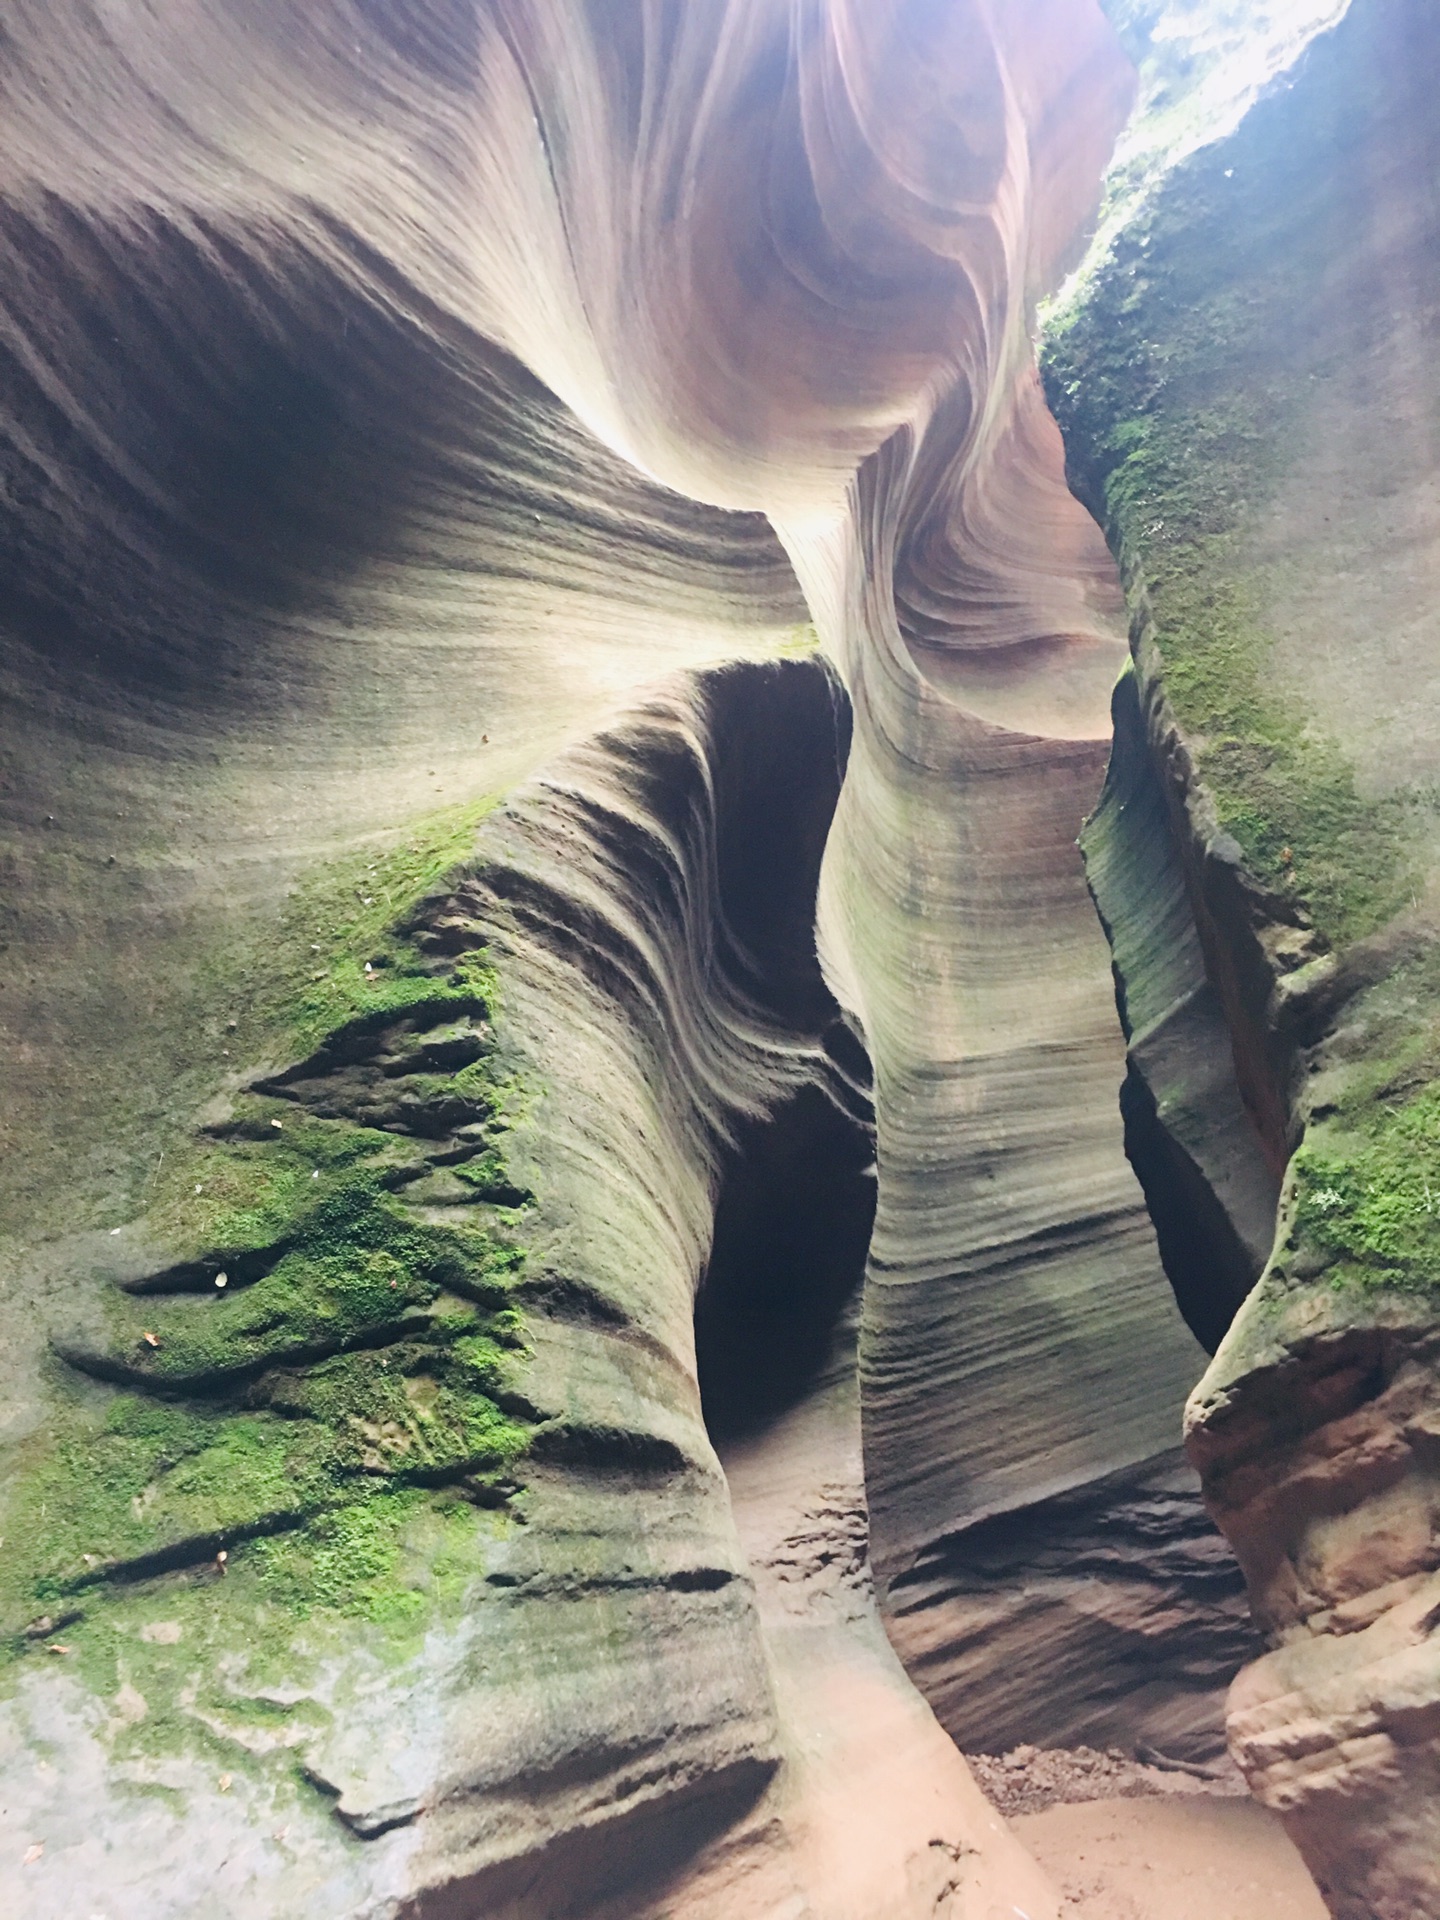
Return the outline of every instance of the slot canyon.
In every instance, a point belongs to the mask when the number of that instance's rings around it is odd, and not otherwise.
[[[1440,10],[1412,0],[3,0],[0,50],[0,1915],[45,1920],[1440,1920]]]

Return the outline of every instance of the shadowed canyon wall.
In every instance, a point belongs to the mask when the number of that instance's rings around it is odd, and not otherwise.
[[[1050,415],[1031,345],[1036,304],[1078,260],[1134,76],[1094,0],[511,6],[507,0],[198,0],[157,8],[19,3],[0,27],[0,655],[9,712],[3,769],[5,1185],[0,1888],[24,1915],[509,1916],[1059,1916],[1059,1897],[979,1796],[957,1748],[1089,1739],[1215,1752],[1225,1684],[1255,1648],[1240,1579],[1178,1444],[1184,1398],[1264,1262],[1313,1045],[1355,981],[1395,993],[1388,882],[1321,947],[1309,901],[1358,885],[1371,847],[1330,760],[1302,761],[1353,840],[1325,867],[1286,813],[1245,845],[1200,742],[1168,705],[1163,628],[1126,434],[1155,402],[1120,391],[1115,290],[1141,240],[1128,230],[1049,348]],[[1242,1318],[1220,1352],[1192,1450],[1270,1628],[1276,1620],[1223,1440]],[[1272,191],[1298,225],[1325,169],[1302,144]],[[1311,521],[1274,479],[1262,540]],[[1401,271],[1406,201],[1364,257]],[[1303,569],[1289,578],[1291,647],[1303,651]],[[1327,444],[1336,488],[1358,400]],[[1183,201],[1208,152],[1161,186]]]
[[[1440,212],[1433,92],[1440,52],[1434,12],[1403,0],[1358,0],[1229,137],[1178,166],[1060,319],[1047,352],[1047,377],[1079,488],[1104,517],[1127,576],[1136,667],[1117,694],[1117,745],[1104,804],[1086,832],[1091,883],[1111,935],[1130,1049],[1126,1131],[1182,1304],[1216,1357],[1188,1407],[1188,1443],[1213,1513],[1236,1547],[1270,1651],[1238,1679],[1229,1702],[1230,1743],[1257,1794],[1284,1817],[1336,1915],[1396,1920],[1436,1910],[1437,1876],[1433,1321],[1438,1250],[1434,1197],[1435,675],[1440,542],[1434,355],[1440,311]],[[1278,1190],[1273,1241],[1264,1218]]]

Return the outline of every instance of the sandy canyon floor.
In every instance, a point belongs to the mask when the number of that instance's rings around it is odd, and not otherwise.
[[[1128,1800],[1057,1806],[1013,1823],[1019,1837],[1056,1881],[1075,1920],[1326,1920],[1326,1909],[1297,1851],[1273,1816],[1247,1799]]]
[[[1005,1757],[970,1756],[971,1767],[1022,1843],[1054,1879],[1074,1920],[1326,1920],[1326,1909],[1302,1860],[1278,1821],[1246,1795],[1237,1773],[1227,1768],[1211,1781],[1134,1762],[1122,1756],[1083,1749],[1073,1752],[1021,1748]]]

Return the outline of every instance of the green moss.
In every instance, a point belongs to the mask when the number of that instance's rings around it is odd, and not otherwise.
[[[332,864],[294,890],[271,955],[259,956],[257,987],[248,1017],[242,1015],[241,1037],[253,1034],[250,1057],[263,1057],[264,1040],[283,1035],[286,1051],[306,1052],[353,1021],[401,1011],[434,997],[437,982],[418,959],[402,928],[413,903],[444,880],[472,847],[477,827],[498,802],[489,798],[436,812],[415,823],[398,844]],[[454,972],[453,992],[483,994],[494,978],[480,956],[467,956]]]
[[[172,1150],[154,1183],[146,1218],[159,1238],[178,1248],[255,1249],[273,1244],[291,1229],[297,1217],[351,1168],[394,1147],[386,1136],[351,1127],[339,1127],[298,1114],[290,1103],[243,1098],[235,1104],[235,1121],[220,1135],[206,1135]]]
[[[412,1620],[425,1610],[425,1594],[395,1581],[404,1526],[418,1503],[415,1494],[385,1493],[326,1512],[299,1540],[272,1538],[257,1541],[252,1555],[261,1592],[299,1619],[308,1617],[318,1609],[379,1622]]]
[[[1294,1227],[1298,1244],[1315,1250],[1327,1266],[1333,1283],[1414,1290],[1440,1287],[1440,1086],[1431,1085],[1401,1104],[1377,1103],[1355,1116],[1346,1115],[1314,1129],[1294,1159]]]
[[[146,1235],[176,1254],[136,1291],[112,1291],[105,1339],[63,1349],[74,1373],[58,1380],[56,1417],[22,1449],[0,1525],[0,1626],[12,1655],[35,1656],[37,1621],[62,1619],[82,1655],[122,1638],[137,1580],[184,1601],[191,1633],[212,1639],[220,1611],[337,1627],[356,1617],[411,1637],[479,1571],[484,1509],[506,1502],[531,1433],[526,1419],[506,1410],[525,1332],[513,1299],[530,1199],[505,1169],[506,1113],[524,1102],[524,1090],[493,1061],[490,1025],[499,985],[482,951],[436,961],[418,943],[405,890],[435,881],[434,846],[366,882],[375,890],[343,926],[347,954],[288,1017],[311,1056],[272,1091],[243,1095],[209,1132],[173,1150],[153,1186]],[[436,1157],[475,1189],[476,1206],[442,1222],[406,1201],[408,1185],[431,1175]],[[349,970],[356,941],[370,949],[372,974]],[[378,1100],[383,1128],[345,1117]],[[84,1377],[124,1389],[79,1388]]]
[[[1177,168],[1053,327],[1044,355],[1047,389],[1065,435],[1070,477],[1105,526],[1125,574],[1138,666],[1163,689],[1219,816],[1256,877],[1307,915],[1324,943],[1340,948],[1386,925],[1412,896],[1431,796],[1417,790],[1374,801],[1359,792],[1348,756],[1305,707],[1303,685],[1281,684],[1267,612],[1288,587],[1255,538],[1270,503],[1303,457],[1302,430],[1317,394],[1359,343],[1340,336],[1327,290],[1335,252],[1355,229],[1340,129],[1358,108],[1339,69],[1329,69],[1332,98],[1312,73],[1308,98],[1278,95],[1255,109],[1237,134]],[[1337,1287],[1428,1289],[1440,1282],[1440,1094],[1440,1039],[1432,1010],[1440,996],[1440,962],[1426,958],[1350,1005],[1346,1041],[1330,1058],[1287,1196],[1287,1229],[1266,1294],[1279,1317],[1290,1283],[1322,1276]]]
[[[32,1470],[21,1475],[8,1505],[0,1590],[10,1631],[45,1613],[61,1613],[115,1564],[143,1559],[187,1539],[217,1540],[253,1523],[258,1515],[294,1512],[305,1475],[295,1475],[298,1451],[278,1424],[256,1415],[223,1415],[208,1409],[183,1408],[122,1394],[98,1416],[72,1421],[56,1446],[45,1446]]]
[[[367,1033],[384,1045],[386,1113],[285,1088],[241,1094],[210,1128],[170,1136],[136,1198],[146,1240],[167,1251],[142,1293],[109,1292],[108,1329],[54,1365],[50,1418],[9,1453],[0,1520],[0,1691],[37,1664],[81,1682],[122,1792],[175,1794],[174,1780],[228,1774],[276,1807],[317,1798],[299,1763],[328,1722],[320,1697],[361,1658],[403,1668],[437,1626],[456,1618],[511,1525],[532,1424],[516,1389],[525,1331],[513,1290],[523,1267],[532,1198],[506,1169],[505,1132],[530,1095],[493,1049],[499,983],[483,947],[449,958],[429,955],[414,925],[418,901],[443,885],[470,848],[487,803],[419,822],[399,845],[328,868],[294,893],[279,928],[196,969],[196,990],[216,1037],[214,1069],[294,1061],[320,1080],[363,1053]],[[411,1206],[409,1188],[436,1176],[473,1190],[472,1208]]]
[[[6,1549],[0,1561],[0,1616],[18,1653],[29,1622],[104,1605],[115,1577],[212,1560],[221,1547],[273,1533],[267,1566],[290,1565],[288,1593],[298,1593],[309,1560],[330,1571],[305,1605],[335,1604],[334,1514],[349,1513],[348,1532],[402,1510],[385,1504],[399,1491],[446,1482],[486,1500],[526,1450],[530,1428],[500,1409],[520,1350],[521,1320],[514,1308],[492,1313],[423,1282],[434,1311],[407,1337],[395,1337],[408,1323],[394,1301],[417,1284],[397,1262],[391,1291],[389,1264],[361,1276],[364,1324],[386,1343],[304,1366],[294,1359],[295,1323],[279,1309],[244,1303],[245,1328],[275,1320],[282,1351],[263,1347],[270,1365],[243,1390],[206,1403],[193,1385],[181,1401],[127,1392],[56,1423],[15,1478],[5,1514]],[[157,1363],[178,1352],[175,1369],[235,1358],[233,1325],[210,1346],[163,1336]],[[325,1256],[342,1291],[349,1283],[343,1255]],[[217,1312],[208,1302],[192,1310],[211,1320]],[[250,1359],[256,1342],[246,1337],[239,1351]]]
[[[197,983],[225,1040],[221,1065],[305,1057],[332,1037],[406,1014],[437,1017],[490,1006],[496,985],[493,967],[482,950],[462,954],[443,975],[418,952],[407,930],[416,902],[448,881],[473,846],[477,827],[499,802],[492,797],[419,817],[396,842],[324,864],[294,888],[277,925],[196,965]],[[280,1118],[293,1154],[243,1152],[243,1126],[232,1128],[224,1140],[172,1134],[134,1199],[162,1236],[174,1244],[252,1245],[277,1232],[289,1214],[302,1181],[371,1150],[351,1132],[325,1131],[277,1105],[256,1119],[255,1133],[273,1117]]]
[[[116,1792],[175,1793],[170,1782],[229,1779],[276,1810],[329,1813],[303,1772],[303,1761],[327,1733],[338,1698],[327,1704],[337,1656],[357,1646],[397,1670],[422,1651],[424,1634],[457,1618],[508,1522],[450,1491],[381,1488],[330,1512],[306,1530],[236,1544],[223,1574],[214,1563],[116,1589],[85,1620],[65,1626],[51,1642],[67,1649],[62,1656],[36,1651],[49,1667],[79,1680],[99,1705],[93,1728],[108,1750]]]
[[[1257,109],[1238,135],[1178,168],[1052,330],[1043,354],[1047,390],[1065,435],[1071,478],[1105,526],[1123,565],[1145,666],[1156,668],[1222,821],[1259,877],[1303,906],[1323,940],[1338,947],[1378,928],[1410,897],[1419,794],[1374,801],[1361,797],[1347,756],[1306,711],[1298,691],[1279,687],[1266,617],[1276,583],[1251,552],[1251,536],[1277,485],[1294,464],[1297,427],[1315,379],[1330,371],[1317,324],[1339,211],[1325,196],[1334,156],[1305,153],[1316,134],[1289,125],[1283,101]]]
[[[1413,824],[1416,808],[1411,795],[1366,802],[1357,792],[1352,767],[1343,752],[1280,692],[1268,666],[1271,643],[1258,610],[1262,596],[1236,556],[1236,535],[1220,532],[1160,550],[1147,573],[1149,609],[1156,626],[1167,695],[1189,737],[1221,822],[1240,845],[1252,871],[1273,890],[1299,899],[1328,943],[1339,946],[1373,931],[1400,910],[1415,885]]]

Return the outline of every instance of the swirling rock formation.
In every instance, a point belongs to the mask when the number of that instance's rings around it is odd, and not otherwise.
[[[1120,1143],[1121,1038],[1074,837],[1102,782],[1123,608],[1099,532],[1071,495],[1032,359],[1031,312],[1075,255],[1131,79],[1094,0],[512,6],[508,0],[196,0],[162,10],[19,0],[0,29],[0,388],[5,670],[16,713],[5,783],[11,1190],[4,1601],[8,1875],[34,1915],[331,1914],[1056,1915],[1056,1896],[997,1824],[904,1667],[958,1737],[1135,1737],[1204,1746],[1243,1640],[1235,1583],[1173,1442],[1197,1366]]]
[[[1135,630],[1135,681],[1118,695],[1123,737],[1089,845],[1092,881],[1110,930],[1131,1028],[1130,1140],[1190,1322],[1219,1350],[1188,1408],[1189,1445],[1212,1511],[1236,1547],[1270,1650],[1237,1680],[1228,1709],[1231,1746],[1259,1796],[1282,1814],[1336,1915],[1409,1920],[1440,1905],[1435,1786],[1440,1644],[1435,1635],[1434,1290],[1440,1266],[1435,1207],[1435,729],[1423,701],[1434,679],[1440,524],[1433,356],[1440,320],[1440,214],[1434,193],[1440,40],[1432,10],[1400,0],[1358,0],[1232,136],[1180,166],[1081,297],[1051,348],[1048,373],[1079,483],[1107,519],[1125,564]],[[1175,876],[1162,897],[1145,884],[1160,870]],[[1260,1230],[1278,1184],[1273,1242]]]
[[[971,1745],[1004,1747],[1035,1727],[1026,1702],[1043,1695],[1055,1737],[1145,1736],[1163,1746],[1204,1739],[1216,1674],[1188,1672],[1175,1644],[1147,1648],[1148,1624],[1186,1589],[1184,1536],[1206,1532],[1202,1516],[1174,1514],[1176,1558],[1164,1566],[1114,1525],[1106,1555],[1059,1549],[1057,1500],[1098,1479],[1123,1508],[1172,1447],[1172,1409],[1195,1368],[1194,1350],[1156,1273],[1154,1241],[1137,1188],[1119,1153],[1113,1089],[1120,1072],[1108,971],[1073,843],[1104,769],[1106,695],[1120,649],[1106,627],[1108,577],[1093,529],[1062,487],[1055,436],[1024,382],[986,457],[970,446],[943,470],[898,440],[860,474],[849,630],[858,630],[856,743],[831,849],[821,927],[843,962],[876,1065],[881,1179],[861,1351],[872,1552],[893,1637],[948,1726]],[[993,603],[1011,647],[978,646],[962,618],[914,615],[946,582],[980,629]],[[891,516],[911,565],[893,614],[863,583],[885,572]],[[996,579],[1002,514],[1035,542],[1027,571]],[[1147,1667],[1172,1658],[1151,1724],[1138,1703]],[[1010,1566],[987,1561],[984,1530],[1004,1516]],[[1207,1547],[1197,1538],[1196,1585],[1208,1584]],[[1041,1573],[1047,1550],[1069,1566]],[[954,567],[936,525],[952,529]]]

